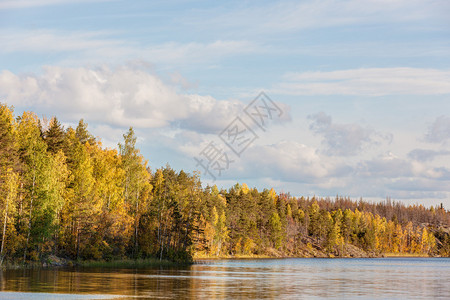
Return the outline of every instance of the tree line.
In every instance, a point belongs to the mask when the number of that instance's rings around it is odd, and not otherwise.
[[[132,127],[127,131],[117,149],[103,148],[101,142],[90,134],[84,121],[80,120],[77,127],[65,129],[55,116],[48,121],[39,119],[32,111],[14,118],[12,107],[0,103],[0,228],[1,234],[0,263],[6,260],[18,263],[43,260],[51,254],[75,260],[108,260],[126,258],[153,258],[188,261],[197,256],[254,255],[287,256],[310,256],[320,252],[337,256],[348,256],[355,248],[377,255],[388,252],[399,253],[411,253],[450,256],[450,240],[449,235],[450,213],[441,206],[426,208],[420,205],[408,206],[388,200],[381,203],[369,203],[362,200],[356,201],[338,196],[334,199],[293,197],[288,194],[278,194],[272,189],[258,190],[239,183],[227,190],[211,186],[203,187],[197,173],[177,172],[168,166],[152,170],[136,146],[136,137]]]

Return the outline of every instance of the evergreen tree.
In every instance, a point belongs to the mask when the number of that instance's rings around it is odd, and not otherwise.
[[[282,234],[282,226],[280,218],[277,212],[274,212],[271,217],[270,220],[271,233],[273,242],[273,246],[277,249],[281,247],[282,239],[283,239]]]
[[[80,142],[82,144],[89,143],[90,145],[94,145],[95,143],[95,138],[91,135],[87,129],[88,124],[87,123],[86,124],[82,118],[79,122],[75,132],[76,132],[76,136]]]
[[[64,145],[65,135],[64,129],[56,117],[53,117],[50,121],[48,129],[44,132],[44,139],[48,146],[48,151],[53,154],[57,153],[59,151],[64,149]]]

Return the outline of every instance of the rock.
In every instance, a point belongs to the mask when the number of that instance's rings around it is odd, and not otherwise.
[[[49,266],[66,266],[68,265],[68,261],[66,259],[58,257],[54,255],[49,255],[47,259],[47,263],[42,264],[44,265],[44,264]]]

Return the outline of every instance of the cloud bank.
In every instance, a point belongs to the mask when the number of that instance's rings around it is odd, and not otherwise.
[[[55,114],[72,122],[82,118],[98,123],[107,124],[111,126],[122,127],[132,126],[138,128],[168,128],[173,127],[205,133],[215,133],[224,128],[232,118],[236,116],[246,104],[238,100],[218,100],[210,96],[204,96],[196,94],[181,94],[177,92],[175,87],[167,84],[156,75],[143,69],[132,66],[123,66],[113,69],[107,67],[91,68],[67,68],[55,66],[48,66],[43,69],[43,74],[22,74],[18,75],[5,70],[0,73],[0,97],[10,105],[31,109],[35,108],[39,111]]]
[[[329,155],[350,156],[358,154],[365,147],[379,144],[382,142],[391,142],[393,137],[389,134],[381,134],[370,128],[362,126],[358,124],[342,124],[332,123],[332,117],[322,112],[307,117],[312,121],[309,128],[315,134],[321,136],[323,139],[322,143],[325,147],[324,153]]]
[[[337,95],[372,96],[395,95],[435,95],[450,94],[450,71],[446,70],[413,68],[408,68],[400,67],[398,68],[367,68],[343,70],[331,71],[322,71],[293,73],[289,73],[284,76],[286,81],[279,84],[274,87],[274,91],[282,94],[297,95]]]
[[[435,121],[431,125],[428,129],[428,131],[425,135],[425,140],[432,143],[446,143],[450,141],[450,116],[446,116],[442,115],[442,116],[437,117]]]

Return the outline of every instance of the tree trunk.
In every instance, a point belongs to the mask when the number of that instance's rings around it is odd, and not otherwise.
[[[161,236],[160,251],[160,262],[162,259],[164,244],[164,237],[163,237],[165,233],[165,230],[161,232]]]
[[[165,238],[166,234],[166,226],[164,226],[161,237],[161,247],[160,256],[160,260],[162,260],[163,251],[164,247]]]
[[[24,255],[23,259],[25,263],[28,247],[31,232],[32,218],[32,214],[34,197],[35,181],[35,172],[33,175],[32,190],[30,204],[29,219],[28,226],[28,230],[25,248],[24,251]]]
[[[80,235],[79,223],[80,222],[76,221],[76,229],[75,227],[76,235],[76,258],[78,261],[79,257],[79,251]]]
[[[6,199],[6,203],[4,221],[3,227],[2,240],[0,252],[0,265],[2,264],[4,256],[3,254],[6,237],[6,227],[7,221],[8,203],[9,205],[8,199]]]
[[[139,218],[139,211],[138,213],[139,207],[139,190],[136,195],[136,200],[135,225],[135,256],[137,259],[138,247],[138,236]]]

